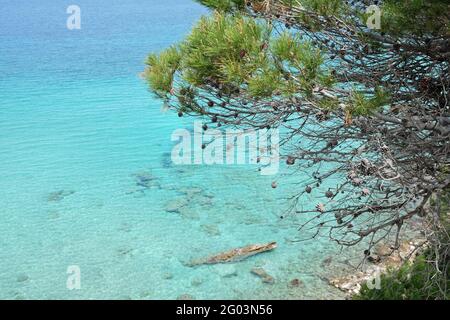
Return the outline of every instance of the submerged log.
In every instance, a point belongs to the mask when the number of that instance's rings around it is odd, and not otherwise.
[[[191,261],[188,265],[192,267],[205,264],[212,264],[227,263],[239,261],[245,259],[254,255],[273,250],[277,247],[277,243],[275,242],[264,244],[257,244],[246,246],[247,247],[238,248],[228,251],[212,256],[204,258]]]

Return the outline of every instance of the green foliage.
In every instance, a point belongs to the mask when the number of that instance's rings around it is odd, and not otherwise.
[[[441,195],[441,205],[442,215],[441,217],[442,227],[436,235],[439,244],[428,249],[415,259],[413,263],[406,264],[397,270],[392,270],[381,276],[381,284],[380,289],[370,289],[364,284],[359,294],[354,297],[354,299],[361,300],[401,300],[450,299],[450,257],[448,254],[448,239],[450,231],[450,219],[449,212],[450,188],[446,188]]]
[[[368,31],[365,25],[369,15],[354,11],[344,0],[277,0],[279,12],[272,12],[275,20],[279,18],[290,27],[289,23],[301,22],[306,33],[290,31],[274,32],[271,18],[256,19],[244,14],[250,4],[254,13],[270,9],[271,1],[255,0],[196,0],[217,11],[209,17],[203,17],[184,42],[159,54],[152,54],[148,57],[145,75],[152,91],[171,102],[175,101],[179,110],[205,114],[206,105],[211,108],[218,105],[216,99],[226,104],[230,101],[256,101],[260,99],[284,102],[282,98],[307,98],[308,102],[328,110],[336,109],[346,104],[345,121],[350,125],[352,116],[367,116],[390,103],[391,95],[381,87],[386,84],[382,81],[372,81],[371,76],[378,73],[377,63],[392,54],[405,55],[404,50],[396,49],[394,44],[421,43],[423,39],[416,41],[415,35],[443,38],[449,35],[448,18],[448,0],[384,0],[381,6],[382,12],[380,37],[374,36],[375,30]],[[444,261],[440,261],[443,274],[436,273],[436,266],[428,261],[433,260],[435,252],[427,251],[413,263],[383,275],[381,279],[381,290],[371,290],[365,285],[356,299],[429,299],[448,298],[449,277],[448,258],[444,253]],[[345,23],[360,42],[358,47],[340,46],[339,30],[343,26],[333,19],[327,19],[322,16],[338,17]],[[346,71],[358,71],[359,64],[355,62],[352,67],[347,49],[358,59],[368,64],[374,62],[374,66],[360,71],[361,76],[348,80]],[[337,36],[331,40],[310,42],[309,31],[319,31],[324,28],[331,29]],[[443,164],[439,170],[443,174],[448,173],[449,167]],[[315,40],[324,38],[324,33],[317,32]],[[449,196],[444,201],[444,210],[448,210]],[[290,10],[294,6],[303,10]],[[392,96],[396,97],[391,85]],[[443,225],[449,225],[447,220]]]
[[[271,25],[237,14],[229,15],[216,12],[213,16],[202,18],[185,41],[176,48],[172,47],[159,55],[152,54],[148,59],[147,79],[152,90],[159,94],[172,92],[174,79],[180,79],[185,87],[203,88],[207,85],[220,86],[224,92],[230,93],[238,88],[242,89],[255,98],[266,98],[275,95],[290,96],[296,94],[310,94],[315,85],[325,86],[333,84],[332,78],[324,65],[324,61],[321,51],[314,47],[311,43],[289,33],[284,33],[275,39],[272,35]],[[195,101],[192,97],[180,100],[180,102]]]
[[[283,60],[292,63],[298,62],[301,57],[301,52],[302,50],[298,41],[295,41],[299,39],[287,32],[284,32],[283,34],[272,42],[272,50],[274,54],[278,56],[280,60]]]
[[[280,73],[276,70],[268,68],[268,69],[262,71],[254,76],[249,80],[248,87],[249,92],[252,96],[257,97],[270,97],[277,89],[282,87],[282,81],[280,75]]]
[[[320,50],[313,47],[309,41],[302,41],[300,37],[291,34],[285,31],[281,36],[275,39],[272,43],[272,51],[278,60],[285,62],[298,69],[307,69],[305,71],[309,73],[309,78],[314,79],[320,67],[324,62]]]
[[[245,7],[246,3],[245,0],[195,0],[198,2],[210,8],[215,9],[220,11],[229,12],[237,10],[241,10]]]
[[[327,86],[331,84],[329,75],[327,75],[322,68],[324,61],[321,51],[318,49],[313,47],[309,41],[303,41],[300,37],[284,31],[279,38],[277,38],[272,41],[271,49],[276,60],[282,66],[286,67],[285,69],[281,68],[285,74],[289,74],[290,71],[299,77],[298,90],[310,95],[312,89],[315,84],[319,84],[323,86]]]
[[[369,288],[365,283],[363,286],[359,294],[354,297],[355,300],[420,300],[429,298],[429,293],[424,290],[428,280],[428,274],[426,262],[422,256],[412,264],[406,265],[395,271],[391,271],[381,276],[380,289],[374,288]]]
[[[265,24],[261,24],[252,19],[245,18],[241,16],[230,16],[217,13],[212,17],[203,17],[182,45],[184,74],[184,79],[194,85],[199,86],[205,83],[205,80],[211,80],[221,83],[227,83],[234,86],[239,86],[246,82],[249,76],[262,66],[267,65],[267,58],[264,54],[261,49],[265,39],[270,31],[269,27]]]
[[[413,33],[419,35],[424,35],[437,32],[446,34],[450,31],[448,23],[448,0],[385,0],[380,6],[382,15],[381,20],[382,31],[396,36]],[[302,7],[307,11],[315,13],[322,16],[336,16],[348,22],[347,18],[352,14],[359,18],[360,24],[364,25],[370,15],[363,12],[354,11],[344,0],[278,0],[277,3],[285,6],[287,11],[293,7]],[[251,4],[256,11],[266,3],[262,0],[196,0],[200,3],[210,8],[225,12],[233,12],[245,10],[247,3]],[[298,13],[291,18],[308,25],[313,30],[319,30],[323,27],[312,18],[309,13]]]
[[[382,31],[397,35],[408,34],[413,33],[419,35],[425,35],[429,33],[444,33],[449,32],[448,19],[448,0],[384,0],[382,7],[381,25]]]
[[[179,93],[177,96],[178,101],[180,105],[179,111],[183,112],[190,111],[194,111],[199,109],[199,107],[195,102],[195,97],[197,93],[195,89],[191,86],[180,87]]]
[[[374,93],[370,98],[366,95],[359,91],[354,91],[350,103],[350,111],[352,115],[358,116],[363,115],[367,115],[375,111],[385,105],[389,102],[389,95],[380,88],[378,87],[374,89]]]
[[[148,67],[145,74],[152,90],[157,94],[164,97],[177,92],[173,82],[180,79],[179,86],[210,90],[210,86],[220,87],[223,94],[244,93],[256,99],[280,96],[286,97],[297,96],[315,99],[313,93],[316,88],[332,88],[336,83],[329,70],[324,54],[329,48],[318,49],[317,45],[310,42],[302,34],[285,31],[276,37],[269,22],[244,16],[242,12],[250,5],[255,11],[267,9],[271,2],[260,0],[197,0],[202,4],[217,10],[212,16],[202,18],[185,41],[176,47],[170,48],[159,55],[151,54],[147,60]],[[441,17],[447,6],[446,1],[440,0],[427,1],[423,0],[385,0],[382,5],[382,27],[384,32],[389,32],[395,35],[411,31],[419,33],[435,32],[442,29],[448,19]],[[304,15],[298,11],[289,11],[291,7],[301,5],[304,9],[322,16],[340,16],[348,23],[356,23],[346,18],[358,16],[344,0],[278,0],[277,4],[284,5],[291,18],[306,24],[311,23],[312,30],[319,30],[320,26],[313,25],[319,21],[308,14]],[[364,88],[355,90],[348,96],[339,98],[348,105],[348,111],[353,115],[367,115],[389,103],[389,95],[380,88],[375,88],[372,94]],[[358,35],[371,51],[384,49],[361,28]],[[337,100],[327,98],[316,102],[322,107],[330,109],[338,106]],[[195,95],[183,97],[176,93],[181,105],[195,104]],[[433,15],[438,16],[441,23],[434,23]],[[363,15],[360,19],[368,18]]]
[[[346,6],[345,1],[337,0],[302,0],[301,3],[307,10],[312,11],[324,16],[338,15],[342,14]]]
[[[287,10],[295,6],[296,7],[300,6],[310,12],[314,12],[322,16],[338,16],[343,18],[345,14],[349,12],[349,8],[345,1],[339,0],[278,0],[277,4],[282,5]],[[266,6],[270,7],[271,3],[266,0],[249,0],[245,1],[239,0],[195,0],[212,9],[228,13],[242,11],[250,4],[252,9],[257,12],[265,10]],[[299,12],[291,15],[291,18],[309,25],[311,29],[320,29],[321,26],[312,19],[310,19],[309,13]]]
[[[316,12],[321,15],[338,15],[342,13],[347,6],[344,1],[340,0],[278,0],[277,3],[284,5],[288,9],[300,5],[309,11]],[[259,8],[263,8],[267,3],[267,0],[246,0],[248,1],[240,0],[195,0],[198,2],[212,9],[227,12],[242,10],[246,8],[247,4],[250,4],[257,12]]]
[[[417,258],[414,263],[405,265],[397,270],[393,270],[381,276],[380,289],[371,289],[365,284],[358,295],[354,296],[353,299],[358,300],[410,300],[443,299],[448,299],[450,295],[449,289],[450,283],[449,277],[450,273],[448,269],[446,274],[436,274],[435,266],[427,261],[426,254]]]
[[[320,16],[332,16],[339,17],[342,19],[346,17],[350,11],[350,9],[345,1],[339,0],[303,0],[299,1],[296,1],[296,5],[301,4],[308,12],[303,13],[299,13],[294,19],[307,25],[313,30],[318,31],[322,29],[322,25],[315,20],[311,18],[309,12],[313,12]]]
[[[441,200],[441,211],[450,215],[450,186],[445,189],[444,189]],[[447,172],[447,174],[450,170],[450,164],[449,166],[447,163],[446,168],[442,168],[442,173]],[[445,224],[449,231],[450,229],[450,219],[445,220]]]
[[[144,75],[155,93],[160,96],[163,96],[169,93],[172,87],[173,80],[174,74],[179,65],[181,58],[179,50],[175,47],[171,47],[158,55],[154,54],[150,54],[148,58],[146,63],[148,66]]]

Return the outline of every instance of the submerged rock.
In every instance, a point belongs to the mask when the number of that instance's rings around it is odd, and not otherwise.
[[[134,255],[135,251],[133,248],[129,247],[121,247],[123,248],[118,248],[116,252],[119,257],[130,257]]]
[[[146,182],[154,180],[155,178],[151,172],[149,171],[139,171],[141,172],[134,173],[133,176],[139,181]]]
[[[191,286],[196,287],[201,286],[199,285],[203,284],[203,279],[199,278],[194,278],[192,279],[191,280]]]
[[[329,258],[324,259],[321,264],[322,267],[326,267],[330,265],[331,264],[333,259],[332,257],[327,257]]]
[[[178,192],[189,197],[189,198],[202,193],[205,191],[202,188],[198,187],[186,187],[178,190]]]
[[[173,279],[173,277],[174,277],[172,273],[168,272],[165,272],[163,275],[163,279],[168,280]]]
[[[212,198],[207,197],[203,196],[200,197],[195,199],[196,203],[197,203],[204,207],[211,207],[213,206],[213,202]]]
[[[25,274],[19,274],[17,277],[17,282],[21,283],[25,282],[29,280],[29,276]]]
[[[55,220],[60,218],[60,214],[56,211],[50,211],[48,214],[48,218],[52,220]]]
[[[135,178],[136,186],[146,189],[150,189],[154,188],[161,189],[161,185],[157,179],[151,172],[147,171],[144,171],[133,174]],[[138,192],[143,190],[137,190],[134,192]]]
[[[211,193],[203,193],[203,195],[205,198],[214,199],[215,197],[215,195]]]
[[[75,191],[69,190],[61,190],[54,192],[50,193],[47,197],[47,201],[50,202],[58,202],[63,200],[64,198],[69,196],[75,193]]]
[[[234,277],[232,276],[237,276],[237,270],[235,266],[233,265],[217,265],[214,267],[217,273],[218,274],[222,277],[225,278]]]
[[[261,278],[262,282],[268,284],[273,284],[275,283],[275,279],[270,275],[262,268],[260,267],[256,268],[252,268],[251,273]]]
[[[127,195],[131,195],[140,194],[145,195],[145,193],[143,189],[142,188],[134,187],[132,188],[131,188],[124,193]]]
[[[298,287],[303,286],[303,282],[299,279],[296,278],[296,279],[291,280],[289,283],[289,287]]]
[[[200,218],[200,217],[199,213],[195,210],[185,206],[179,209],[178,212],[183,218],[188,219],[195,220],[199,220]]]
[[[184,197],[179,197],[172,200],[166,204],[165,211],[169,212],[180,213],[180,209],[188,205],[189,201]]]
[[[167,152],[163,153],[163,158],[162,156],[161,164],[163,168],[171,168],[173,163],[171,157],[172,157],[171,153]]]
[[[131,232],[132,228],[132,226],[128,223],[125,222],[123,223],[118,227],[118,231],[122,232],[126,232],[127,233]]]
[[[206,224],[202,224],[204,225],[201,225],[201,229],[206,233],[211,236],[217,236],[221,235],[221,233],[217,225]]]
[[[246,215],[244,218],[244,224],[249,225],[259,224],[262,223],[262,219],[259,217],[255,215]]]

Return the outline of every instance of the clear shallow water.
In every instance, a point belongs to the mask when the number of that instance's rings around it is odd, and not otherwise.
[[[170,163],[171,133],[177,128],[192,128],[192,120],[161,112],[161,102],[153,98],[138,75],[142,71],[144,58],[151,51],[158,51],[183,38],[200,15],[207,13],[205,9],[187,0],[76,1],[82,11],[82,30],[70,31],[66,29],[66,8],[73,2],[44,0],[22,1],[2,0],[0,15],[0,299],[174,299],[185,293],[198,299],[309,298],[342,298],[342,294],[325,283],[321,277],[340,272],[346,260],[327,239],[311,242],[291,243],[298,234],[295,218],[280,219],[290,187],[280,183],[280,188],[273,190],[270,186],[275,177],[260,177],[255,167],[235,166],[174,166]],[[275,241],[280,245],[276,250],[235,264],[192,268],[185,266],[187,261],[244,245]],[[81,270],[81,290],[70,291],[66,288],[67,268],[77,264]],[[262,267],[277,280],[274,285],[265,284],[249,272],[255,266]],[[300,278],[304,285],[298,287],[288,287],[289,280]],[[333,255],[333,264],[326,268],[321,267],[322,260]],[[168,206],[184,204],[178,212],[168,212]],[[144,178],[146,186],[138,185]]]

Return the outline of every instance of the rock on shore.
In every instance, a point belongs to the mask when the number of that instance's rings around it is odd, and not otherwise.
[[[346,293],[349,297],[359,293],[363,284],[368,283],[376,284],[376,280],[381,274],[386,273],[388,269],[396,269],[401,267],[408,258],[413,260],[418,254],[417,249],[421,242],[412,242],[404,241],[397,250],[392,250],[388,245],[382,244],[375,247],[374,253],[368,257],[369,264],[363,271],[359,271],[347,276],[328,279],[329,284],[337,288]]]

